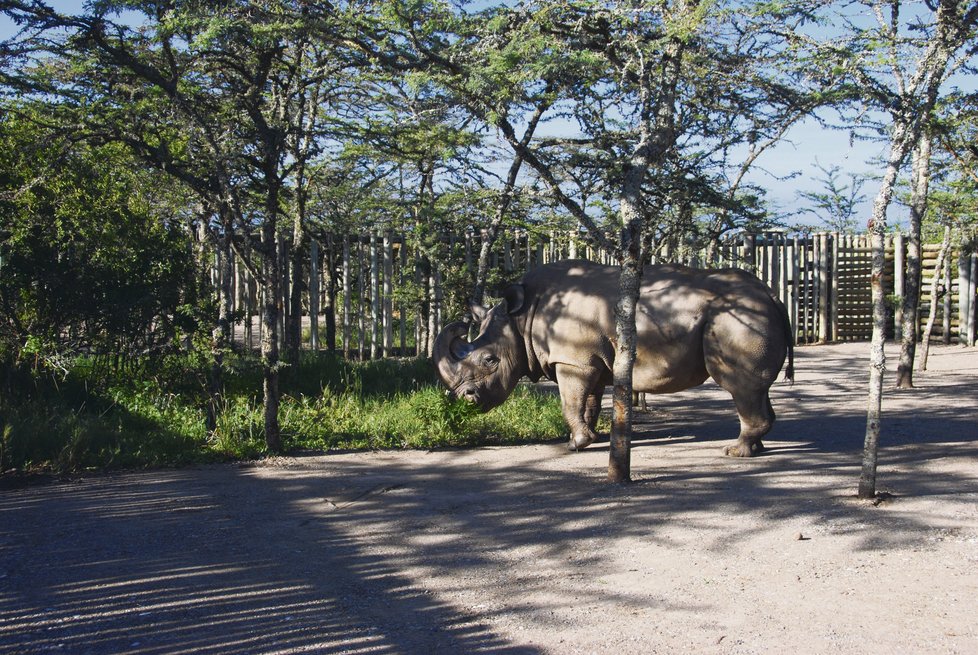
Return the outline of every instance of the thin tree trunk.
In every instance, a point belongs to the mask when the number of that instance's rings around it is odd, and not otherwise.
[[[207,421],[206,426],[209,431],[213,431],[216,427],[223,384],[223,357],[231,342],[231,315],[233,311],[232,281],[233,271],[233,256],[230,245],[231,235],[228,231],[230,227],[230,221],[225,221],[225,234],[214,239],[217,246],[217,272],[219,305],[218,320],[212,332],[211,355],[211,363],[208,381]]]
[[[874,201],[870,228],[872,239],[872,266],[871,279],[873,318],[873,327],[870,360],[870,373],[866,429],[858,496],[867,499],[875,497],[884,373],[886,364],[884,348],[885,336],[886,307],[883,283],[887,211],[899,170],[905,160],[908,148],[905,144],[907,126],[898,123],[894,128],[890,158],[879,191]]]
[[[944,267],[951,241],[951,226],[945,226],[944,234],[940,250],[938,254],[931,280],[930,289],[929,314],[923,334],[919,367],[919,371],[926,371],[931,337],[937,313],[940,283],[944,273]]]
[[[931,145],[930,131],[924,131],[914,151],[911,183],[912,189],[910,205],[910,229],[906,261],[907,271],[904,284],[904,293],[902,301],[903,319],[900,359],[897,371],[897,388],[906,389],[913,388],[913,370],[919,325],[919,306],[922,275],[921,264],[921,226],[927,207]]]
[[[267,449],[272,452],[281,452],[282,444],[278,418],[280,398],[279,381],[279,318],[281,311],[281,276],[279,268],[278,240],[276,235],[277,215],[279,209],[278,186],[273,180],[274,173],[266,177],[270,185],[266,198],[265,215],[261,228],[262,265],[263,273],[263,300],[261,354],[263,371],[264,417],[265,440]]]
[[[282,310],[282,277],[280,268],[279,243],[277,234],[280,184],[277,178],[277,165],[269,156],[269,163],[265,172],[265,179],[268,185],[265,197],[265,215],[261,225],[262,291],[262,320],[261,353],[264,401],[265,445],[270,452],[282,452],[282,438],[278,420],[279,396],[279,320]]]
[[[619,282],[619,298],[615,308],[616,326],[616,345],[613,369],[613,392],[612,396],[613,412],[610,445],[608,477],[611,482],[624,483],[630,481],[630,445],[633,416],[632,395],[632,377],[637,347],[636,322],[636,311],[640,288],[642,269],[640,246],[641,240],[641,218],[637,216],[628,222],[622,232],[623,249]]]

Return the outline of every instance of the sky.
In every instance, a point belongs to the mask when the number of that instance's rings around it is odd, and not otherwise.
[[[880,165],[876,163],[885,152],[886,144],[850,139],[848,132],[826,128],[813,119],[808,119],[795,126],[778,146],[764,154],[748,177],[748,181],[766,190],[769,201],[782,212],[794,213],[806,203],[798,197],[802,191],[821,191],[824,177],[818,167],[828,168],[838,165],[844,181],[850,173],[871,177],[880,175]],[[54,0],[49,3],[57,10],[64,13],[80,13],[84,4],[81,0]],[[860,213],[868,218],[877,183],[871,179],[866,182],[862,190],[867,199],[862,203]],[[895,205],[890,209],[888,222],[892,225],[904,224],[906,220],[906,209]],[[5,15],[0,14],[0,39],[8,38],[15,29],[11,20]],[[806,222],[812,222],[812,217],[806,217]]]

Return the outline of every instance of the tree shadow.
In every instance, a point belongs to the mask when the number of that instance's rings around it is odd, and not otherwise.
[[[708,602],[656,595],[656,585],[592,584],[595,579],[619,580],[630,548],[689,549],[723,558],[751,545],[760,533],[802,523],[819,535],[855,535],[857,549],[926,548],[935,526],[926,517],[853,500],[865,417],[842,401],[866,386],[843,367],[828,386],[822,378],[776,386],[774,403],[781,417],[769,439],[770,454],[745,460],[721,457],[716,441],[736,438],[736,417],[728,394],[708,387],[656,399],[654,420],[636,434],[631,486],[610,485],[605,480],[606,451],[566,454],[563,444],[407,453],[302,456],[263,464],[110,475],[17,490],[0,495],[0,650],[5,652],[156,653],[406,653],[410,652],[539,653],[546,650],[516,636],[523,627],[560,633],[568,620],[595,621],[594,607],[701,616],[714,610]],[[895,398],[885,422],[880,481],[898,507],[901,498],[935,496],[948,503],[972,502],[977,492],[974,400],[949,403],[947,393],[962,393],[971,380],[937,374],[923,377],[918,395]]]

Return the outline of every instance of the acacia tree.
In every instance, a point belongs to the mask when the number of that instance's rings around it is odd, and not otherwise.
[[[862,3],[876,19],[876,25],[866,26],[845,16],[840,17],[845,26],[843,39],[822,44],[821,51],[828,64],[846,72],[857,90],[861,101],[888,116],[889,122],[885,127],[889,148],[880,185],[874,200],[869,225],[873,251],[871,281],[874,326],[870,359],[870,376],[866,434],[858,496],[871,499],[876,494],[876,476],[885,354],[883,348],[885,336],[886,306],[883,286],[884,258],[884,239],[887,228],[887,212],[899,173],[930,123],[943,87],[949,76],[970,53],[965,46],[972,41],[978,17],[978,4],[971,2],[941,2],[928,14],[921,9],[909,16],[904,16],[905,3],[900,0],[873,0]]]
[[[705,139],[721,140],[705,127],[724,104],[716,98],[730,98],[743,85],[752,61],[747,52],[759,42],[733,29],[723,34],[722,8],[686,1],[629,3],[582,1],[568,3],[544,1],[485,12],[467,23],[430,10],[417,19],[405,19],[406,11],[398,15],[413,51],[395,63],[410,67],[414,53],[472,114],[499,133],[515,154],[502,195],[502,209],[524,164],[531,169],[556,205],[588,229],[589,237],[604,250],[615,254],[622,266],[620,296],[616,309],[615,408],[609,478],[623,482],[629,478],[628,439],[631,423],[631,375],[635,350],[635,311],[643,258],[642,237],[665,223],[671,214],[687,216],[692,185],[679,152],[700,149]],[[534,129],[550,113],[575,122],[581,137],[536,139]],[[784,96],[791,96],[793,109],[780,124],[789,124],[804,112],[802,94],[769,82],[758,85],[754,98]],[[755,157],[765,149],[758,127],[753,138],[739,139],[756,145]],[[748,107],[747,94],[741,94],[741,105],[731,100],[724,109]],[[600,188],[595,194],[590,171],[600,171]],[[778,136],[774,121],[765,127],[766,139]]]
[[[555,88],[572,67],[573,54],[562,50],[560,56],[551,52],[549,63],[542,63],[541,52],[552,43],[532,26],[521,25],[514,12],[504,7],[492,7],[469,15],[438,2],[424,2],[411,5],[390,2],[381,12],[379,21],[360,30],[359,47],[389,71],[405,77],[409,85],[419,88],[438,89],[446,107],[459,109],[469,116],[469,133],[500,131],[527,147],[557,95]],[[519,185],[525,161],[518,149],[507,161],[490,161],[487,166],[468,167],[481,173],[472,180],[485,187],[488,181],[495,180],[494,200],[489,219],[476,221],[482,237],[470,301],[481,305],[485,295],[491,253],[503,223],[510,218],[511,210],[520,193]],[[522,67],[520,62],[535,61],[531,68]],[[505,174],[495,174],[493,168],[506,169]]]
[[[821,191],[807,191],[799,193],[800,198],[809,202],[811,206],[801,211],[815,215],[832,231],[850,234],[857,232],[857,212],[860,205],[866,198],[862,191],[866,181],[865,177],[855,173],[849,173],[846,181],[840,180],[841,168],[837,165],[823,166],[817,163],[817,167],[822,174],[820,181]]]
[[[612,433],[609,480],[629,480],[629,437],[631,429],[631,376],[635,353],[635,313],[641,276],[643,236],[667,223],[671,214],[688,221],[692,198],[721,197],[721,192],[701,193],[702,178],[685,165],[710,141],[754,144],[754,159],[766,148],[764,144],[814,104],[802,91],[773,83],[756,73],[755,62],[742,48],[748,43],[759,51],[776,46],[777,40],[747,39],[738,29],[724,32],[723,8],[688,1],[633,3],[582,2],[541,5],[537,25],[557,43],[551,50],[577,52],[581,68],[588,71],[587,84],[573,87],[563,102],[573,104],[573,113],[584,135],[577,142],[577,162],[604,170],[604,195],[615,215],[604,227],[594,220],[588,208],[565,192],[564,182],[539,144],[520,145],[505,124],[500,124],[511,146],[531,165],[560,204],[589,229],[593,239],[617,255],[622,270],[615,314],[616,322]],[[757,130],[731,141],[733,130],[723,133],[709,127],[714,118],[725,115],[733,125],[739,105],[734,99],[744,85],[753,88],[755,101],[770,109],[780,105],[792,108],[766,126],[766,138]],[[617,227],[618,239],[608,238],[605,228]],[[739,93],[740,100],[752,94]]]
[[[246,2],[211,7],[197,4],[150,3],[141,7],[146,21],[137,30],[109,20],[109,12],[120,8],[112,3],[102,3],[79,16],[62,16],[39,2],[13,2],[17,17],[41,30],[66,29],[72,33],[63,54],[75,56],[84,63],[78,70],[94,74],[69,80],[66,89],[89,88],[120,114],[138,116],[141,108],[152,105],[157,116],[168,113],[174,120],[177,138],[154,138],[139,146],[161,162],[161,167],[191,185],[225,217],[225,234],[231,237],[236,251],[261,284],[264,296],[262,354],[266,446],[274,452],[282,448],[278,423],[279,375],[279,317],[282,310],[278,226],[285,202],[284,191],[295,160],[290,158],[289,137],[297,99],[306,99],[298,90],[309,82],[290,55],[289,46],[313,28],[321,38],[330,33],[340,14],[335,8],[315,9],[306,4],[281,2],[261,6]],[[258,253],[258,262],[251,261],[251,252]]]
[[[175,216],[180,210],[181,190],[155,172],[138,166],[128,151],[118,144],[92,144],[65,130],[65,116],[42,105],[3,102],[0,123],[0,279],[0,366],[22,364],[33,358],[32,367],[44,362],[58,364],[65,353],[86,350],[117,363],[166,345],[180,333],[192,332],[207,313],[188,315],[177,308],[199,300],[193,262],[184,246],[184,232]]]

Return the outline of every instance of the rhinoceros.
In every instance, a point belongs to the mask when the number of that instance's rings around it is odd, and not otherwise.
[[[501,301],[491,309],[474,304],[469,308],[481,331],[473,341],[467,341],[468,323],[459,320],[443,328],[434,343],[433,357],[439,376],[453,397],[465,399],[485,412],[503,403],[524,376],[535,382],[544,377],[557,382],[564,417],[570,430],[569,449],[584,449],[596,439],[595,429],[605,387],[611,384],[616,339],[614,311],[618,295],[619,268],[571,259],[530,270],[519,283],[504,288]],[[739,269],[703,270],[677,265],[645,265],[636,315],[637,347],[632,386],[636,392],[670,393],[701,385],[709,376],[732,395],[741,424],[738,441],[723,450],[728,456],[749,457],[763,450],[761,438],[769,432],[776,418],[768,394],[787,358],[786,378],[793,379],[793,342],[787,309],[760,279]]]

